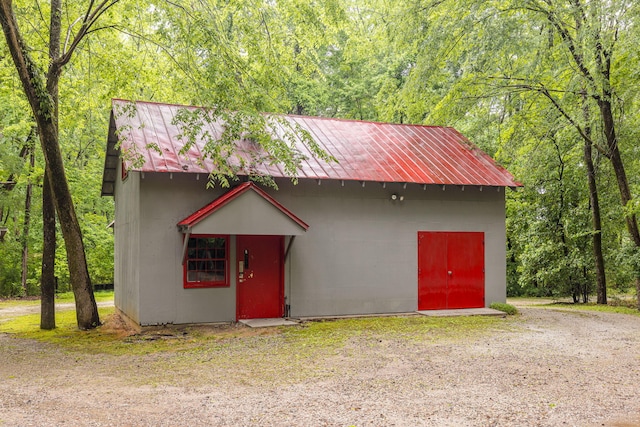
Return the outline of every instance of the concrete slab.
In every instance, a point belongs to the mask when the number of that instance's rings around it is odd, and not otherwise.
[[[427,316],[440,317],[471,316],[477,315],[490,316],[506,316],[506,313],[501,311],[488,308],[470,308],[468,309],[460,309],[438,310],[426,310],[418,311],[417,313]]]
[[[239,320],[239,322],[243,324],[252,328],[268,327],[281,326],[291,326],[296,325],[299,323],[282,318],[265,318],[263,319],[247,319]]]

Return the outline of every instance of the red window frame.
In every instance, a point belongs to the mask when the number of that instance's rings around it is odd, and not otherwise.
[[[230,287],[230,277],[229,268],[230,264],[229,257],[229,235],[199,234],[192,234],[187,237],[194,240],[196,246],[192,246],[190,242],[187,243],[187,251],[183,265],[183,285],[185,289],[196,288]],[[199,272],[203,274],[220,270],[217,268],[205,267],[201,269],[197,267],[190,270],[189,268],[195,265],[204,263],[211,264],[217,264],[224,262],[224,280],[202,280],[188,281],[189,272]],[[204,239],[224,239],[224,257],[214,254],[203,256],[201,251],[220,249],[209,246],[200,246],[199,243]],[[200,255],[196,254],[200,251]]]

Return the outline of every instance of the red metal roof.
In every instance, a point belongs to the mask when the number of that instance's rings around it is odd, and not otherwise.
[[[310,226],[307,224],[286,208],[252,182],[245,182],[227,192],[221,196],[181,221],[176,225],[180,228],[184,227],[189,228],[195,225],[248,191],[253,191],[270,203],[306,231]]]
[[[453,128],[416,125],[393,124],[303,116],[289,115],[285,119],[304,128],[322,149],[336,159],[337,163],[318,160],[300,138],[296,142],[296,148],[306,156],[297,174],[297,178],[455,185],[469,185],[515,187],[521,186],[512,175]],[[211,173],[213,169],[212,161],[203,158],[204,141],[200,140],[184,154],[179,154],[184,144],[178,137],[180,129],[171,122],[181,108],[199,108],[137,101],[113,100],[113,120],[108,141],[119,140],[122,149],[132,151],[141,157],[142,162],[134,164],[125,158],[125,167],[144,172],[197,173]],[[258,166],[258,172],[276,177],[288,177],[282,167],[264,164]],[[203,129],[215,136],[221,133],[221,124],[205,124]],[[247,143],[239,142],[238,146],[247,150]]]

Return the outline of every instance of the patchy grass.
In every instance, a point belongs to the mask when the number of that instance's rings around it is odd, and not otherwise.
[[[265,328],[264,330],[230,326],[195,342],[191,349],[181,348],[182,352],[162,359],[162,369],[169,377],[161,379],[174,385],[186,381],[188,370],[195,366],[215,366],[215,370],[207,369],[200,370],[198,380],[208,384],[215,383],[219,372],[224,372],[240,384],[253,385],[258,382],[270,385],[322,379],[338,375],[349,375],[351,368],[350,361],[364,358],[373,370],[384,358],[395,359],[399,357],[397,353],[422,351],[430,346],[459,341],[468,342],[501,328],[509,328],[512,323],[502,318],[477,316],[442,318],[419,316],[401,317],[368,317],[306,322],[296,327]]]
[[[504,324],[504,320],[500,318],[480,316],[435,318],[423,316],[354,318],[308,322],[299,326],[255,329],[237,325],[168,327],[136,334],[127,329],[112,307],[104,307],[99,309],[103,325],[95,330],[81,331],[77,329],[74,309],[56,313],[57,329],[50,331],[39,330],[39,315],[21,316],[0,324],[0,333],[7,333],[19,338],[36,340],[53,344],[68,350],[86,353],[127,354],[150,354],[160,352],[197,352],[205,349],[210,352],[213,348],[241,348],[243,359],[263,353],[265,342],[269,342],[268,347],[286,348],[303,358],[317,352],[331,354],[354,340],[375,343],[391,340],[418,343],[457,340],[479,335]]]
[[[35,297],[33,298],[24,298],[0,299],[0,309],[11,307],[26,306],[40,306],[40,297]],[[97,291],[93,293],[97,302],[104,302],[113,301],[114,293],[111,289],[110,291]],[[75,300],[72,292],[56,293],[56,303],[73,303]]]
[[[542,307],[559,308],[559,307],[569,309],[589,311],[605,312],[610,313],[627,314],[629,315],[640,316],[640,312],[638,309],[625,306],[609,305],[605,305],[593,303],[582,303],[578,304],[570,303],[561,303],[558,302],[540,305]]]
[[[0,309],[12,307],[29,306],[36,306],[40,305],[40,299],[0,299]]]
[[[494,302],[490,304],[489,308],[496,310],[501,311],[509,315],[514,315],[518,313],[518,311],[516,307],[510,304],[504,303]]]
[[[113,301],[114,293],[113,289],[108,291],[95,291],[94,294],[97,303],[98,302]],[[60,293],[56,294],[56,302],[73,302],[75,301],[74,297],[73,292],[69,291],[69,292]]]
[[[328,342],[342,343],[346,340],[356,337],[367,339],[399,339],[417,341],[430,341],[465,338],[495,325],[500,322],[497,318],[485,316],[436,317],[418,316],[399,316],[397,317],[377,317],[355,318],[310,322],[299,328],[288,331],[287,335],[289,339],[301,339],[311,344],[319,340],[324,346]]]
[[[638,305],[638,301],[635,294],[611,294],[608,298],[608,305],[613,306],[619,306],[626,307],[634,309],[637,309]]]
[[[90,331],[78,331],[73,310],[57,313],[56,318],[58,327],[52,331],[39,331],[39,315],[22,316],[0,324],[0,333],[7,333],[16,338],[34,340],[54,346],[53,350],[71,354],[75,358],[89,357],[99,361],[101,369],[126,371],[129,383],[180,386],[195,386],[228,381],[231,377],[236,384],[273,386],[346,375],[353,369],[353,360],[365,360],[374,370],[383,359],[395,360],[408,349],[411,354],[424,351],[430,346],[461,342],[469,342],[501,329],[509,330],[514,324],[507,318],[478,316],[441,318],[421,316],[355,318],[308,322],[296,326],[253,329],[237,324],[162,327],[136,334],[127,329],[112,307],[99,308],[103,326]]]
[[[52,330],[43,330],[39,329],[41,315],[37,314],[20,316],[10,320],[0,323],[0,333],[7,333],[17,338],[30,339],[52,344],[67,350],[91,354],[147,354],[159,351],[174,350],[179,348],[164,339],[157,339],[153,336],[130,339],[133,334],[114,313],[114,307],[99,307],[99,313],[103,325],[93,330],[83,331],[77,328],[76,314],[75,310],[68,310],[56,312],[56,328]]]
[[[570,302],[572,298],[567,298],[561,299],[550,297],[524,297],[507,297],[507,303],[516,306],[534,306],[559,302]]]
[[[0,324],[0,332],[12,334],[20,338],[35,339],[45,341],[55,340],[56,337],[65,338],[70,338],[74,335],[85,335],[84,331],[78,330],[76,321],[75,310],[56,311],[56,324],[57,326],[55,330],[47,331],[39,329],[40,321],[40,314],[25,315],[16,317]],[[105,308],[98,308],[101,318],[114,313],[114,307],[107,307]]]

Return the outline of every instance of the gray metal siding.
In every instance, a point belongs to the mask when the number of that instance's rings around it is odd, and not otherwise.
[[[220,189],[209,190],[205,189],[206,178],[196,182],[193,176],[176,175],[171,180],[168,174],[146,174],[140,183],[142,216],[141,233],[144,244],[140,254],[141,324],[146,325],[173,323],[197,323],[235,320],[235,258],[230,259],[230,267],[231,286],[226,288],[184,289],[183,282],[182,258],[183,236],[175,225],[182,219],[208,203],[224,192]],[[230,251],[232,255],[235,250],[235,240],[231,238]]]
[[[304,181],[295,187],[284,181],[279,183],[281,190],[272,195],[310,225],[307,233],[296,238],[291,251],[287,288],[292,316],[312,316],[401,312],[417,310],[417,231],[481,231],[485,233],[485,304],[506,300],[505,250],[504,189],[471,187],[438,187],[407,186],[405,190],[401,184],[389,184],[367,183],[363,188],[360,183],[348,182],[343,186],[338,182],[323,182],[320,186],[314,181]],[[390,196],[395,193],[404,196],[404,201],[392,201]]]
[[[136,172],[130,172],[128,177],[124,182],[120,178],[121,174],[120,165],[117,172],[117,178],[115,182],[115,194],[116,204],[114,230],[115,235],[114,250],[114,305],[136,322],[140,322],[139,304],[140,300],[139,275],[138,263],[140,247],[140,211],[139,188],[140,174]]]
[[[286,180],[278,180],[279,190],[265,190],[310,226],[309,231],[295,238],[285,269],[285,291],[292,316],[307,316],[407,312],[417,310],[417,231],[481,231],[485,233],[486,303],[505,300],[505,218],[504,189],[469,187],[427,187],[409,184],[405,190],[401,184],[367,183],[365,187],[357,182],[323,181],[321,186],[314,180],[302,180],[296,187]],[[138,322],[143,325],[155,324],[233,321],[236,313],[235,260],[235,238],[231,239],[231,284],[230,288],[184,289],[182,273],[182,235],[175,226],[178,222],[223,193],[222,189],[207,190],[203,179],[197,181],[191,174],[176,174],[171,180],[168,174],[147,174],[140,182],[140,216],[138,237],[141,245],[136,261],[117,258],[139,268],[137,283],[140,288]],[[405,197],[403,201],[391,201],[392,192]],[[224,209],[234,209],[232,204]]]
[[[193,226],[192,233],[215,234],[274,235],[298,235],[304,233],[304,229],[257,193],[253,191],[247,191],[236,199]]]

